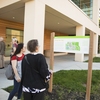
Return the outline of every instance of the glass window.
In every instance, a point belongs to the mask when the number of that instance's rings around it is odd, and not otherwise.
[[[15,37],[17,38],[18,42],[18,43],[22,43],[23,41],[23,31],[21,30],[10,29],[6,29],[6,39],[5,44],[6,42],[6,47],[5,56],[10,56],[11,51],[12,49],[11,50],[12,46],[12,38]]]
[[[93,13],[93,0],[72,0],[78,7],[84,11],[87,15],[88,16],[92,19]]]

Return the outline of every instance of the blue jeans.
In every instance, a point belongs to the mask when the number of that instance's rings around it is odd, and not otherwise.
[[[18,99],[22,98],[21,97],[22,92],[22,88],[20,84],[20,82],[17,82],[14,78],[14,87],[10,94],[8,98],[8,100],[12,100],[12,98],[16,95],[14,94],[18,93],[17,98]]]

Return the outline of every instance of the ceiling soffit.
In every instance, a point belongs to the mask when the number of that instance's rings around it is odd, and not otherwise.
[[[53,31],[58,32],[69,34],[75,34],[76,32],[76,26],[80,25],[80,24],[71,19],[57,11],[47,6],[46,5],[45,18],[45,28]],[[16,3],[11,5],[4,8],[0,9],[0,18],[3,19],[15,22],[22,23],[24,24],[24,15],[25,3],[23,2],[18,2]],[[28,0],[23,0],[26,1]]]

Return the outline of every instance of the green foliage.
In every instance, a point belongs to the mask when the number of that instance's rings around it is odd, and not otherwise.
[[[52,96],[51,94],[47,95],[49,94],[46,94],[45,100],[64,100],[64,96],[65,98],[68,95],[72,95],[68,98],[74,98],[72,99],[67,99],[70,100],[79,100],[75,98],[78,97],[79,97],[79,96],[83,98],[83,96],[85,97],[86,90],[87,76],[87,70],[62,70],[60,71],[59,71],[55,73],[54,72],[53,82],[54,86],[53,84],[53,92]],[[92,73],[91,91],[91,95],[98,95],[98,97],[100,97],[99,92],[100,94],[100,79],[99,74],[100,76],[100,71],[98,70],[93,70]],[[11,86],[7,88],[4,89],[9,92],[11,91],[13,87]],[[23,100],[23,99],[24,98],[20,99]],[[95,100],[97,100],[96,98]],[[50,99],[51,98],[53,99]]]
[[[99,74],[100,76],[100,70],[93,70],[92,75],[92,81],[91,92],[94,93],[98,94],[100,91],[100,79]]]
[[[54,74],[54,83],[55,85],[59,85],[63,86],[63,87],[68,89],[71,90],[76,91],[80,91],[85,92],[86,89],[85,88],[84,84],[86,84],[87,76],[87,71],[83,70],[77,71],[79,70],[71,70],[67,71],[64,70],[60,71]]]
[[[57,73],[54,73],[54,83],[55,85],[59,85],[65,88],[66,88],[71,91],[76,91],[85,92],[86,91],[87,77],[87,70],[60,70],[62,71],[58,71]],[[94,93],[98,93],[98,90],[100,93],[100,79],[99,74],[100,76],[100,71],[98,70],[93,70],[92,73],[92,83],[91,81],[92,85],[91,92]]]
[[[9,87],[3,89],[6,90],[7,92],[11,92],[13,88],[13,86],[9,86]]]

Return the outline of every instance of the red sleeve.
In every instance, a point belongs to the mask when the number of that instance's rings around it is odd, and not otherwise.
[[[23,59],[25,55],[23,53],[21,58],[20,56],[20,60],[22,60]]]
[[[24,58],[24,54],[23,53],[21,57],[18,57],[14,56],[10,59],[12,60],[16,60],[19,61],[23,59]]]
[[[13,60],[17,60],[16,56],[14,56],[10,59]]]

